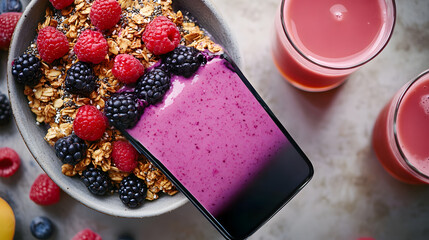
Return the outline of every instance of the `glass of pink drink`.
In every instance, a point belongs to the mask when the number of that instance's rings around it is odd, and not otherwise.
[[[326,91],[335,88],[344,82],[350,74],[372,59],[385,47],[391,36],[395,24],[396,14],[395,0],[282,0],[279,12],[275,19],[275,34],[272,45],[272,53],[275,64],[286,80],[299,89],[314,92]]]
[[[429,69],[404,86],[398,91],[380,113],[377,119],[373,130],[372,143],[376,154],[380,162],[389,173],[396,178],[404,182],[414,184],[420,184],[429,183],[429,78]]]

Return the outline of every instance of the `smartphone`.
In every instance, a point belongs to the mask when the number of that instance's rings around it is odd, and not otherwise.
[[[171,180],[174,185],[189,199],[220,232],[227,239],[244,239],[251,235],[267,221],[307,184],[313,175],[313,168],[309,160],[232,60],[226,55],[211,58],[192,78],[173,76],[171,87],[161,103],[148,107],[135,127],[131,129],[121,130],[138,151],[143,154]]]

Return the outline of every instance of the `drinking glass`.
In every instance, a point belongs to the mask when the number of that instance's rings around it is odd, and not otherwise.
[[[378,159],[385,169],[394,177],[406,183],[415,184],[420,184],[429,183],[429,78],[429,69],[421,74],[415,79],[404,85],[385,106],[380,112],[373,128],[372,145]]]
[[[354,0],[350,1],[344,0],[282,0],[280,7],[275,17],[275,32],[272,44],[272,53],[275,64],[286,80],[299,89],[312,92],[318,92],[330,90],[340,85],[356,70],[379,54],[386,45],[391,37],[394,28],[396,17],[396,6],[394,0]]]

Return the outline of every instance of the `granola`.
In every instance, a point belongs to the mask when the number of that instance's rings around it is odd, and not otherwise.
[[[94,28],[88,18],[93,0],[75,0],[74,4],[61,10],[46,9],[45,20],[37,25],[39,30],[47,26],[54,27],[65,34],[69,42],[70,52],[51,65],[42,61],[43,75],[38,85],[31,87],[25,86],[24,93],[27,97],[29,107],[36,117],[36,124],[45,124],[48,128],[45,139],[52,147],[57,140],[72,133],[72,123],[79,107],[88,104],[96,106],[99,110],[103,110],[106,99],[123,87],[123,83],[119,82],[112,74],[113,59],[116,55],[125,53],[133,55],[147,68],[155,64],[160,59],[148,51],[142,42],[141,37],[146,25],[157,16],[164,15],[174,22],[180,30],[182,45],[192,46],[202,51],[207,50],[213,53],[221,52],[222,48],[211,40],[207,34],[194,22],[180,11],[175,12],[172,8],[172,0],[118,0],[122,10],[122,17],[118,24],[113,28],[103,32],[108,44],[108,54],[103,62],[92,67],[97,78],[98,89],[88,97],[81,97],[65,92],[64,85],[66,72],[77,59],[72,49],[79,35],[83,30]],[[65,164],[61,167],[62,174],[72,177],[80,174],[91,164],[98,166],[107,173],[114,183],[119,184],[129,173],[122,172],[111,162],[112,142],[124,138],[118,130],[110,126],[100,140],[90,143],[86,155],[82,161],[75,165]],[[141,154],[137,167],[132,171],[136,176],[144,180],[148,188],[146,199],[151,200],[158,199],[161,192],[170,195],[175,195],[178,191],[168,179]],[[37,55],[36,45],[32,43],[28,51]]]

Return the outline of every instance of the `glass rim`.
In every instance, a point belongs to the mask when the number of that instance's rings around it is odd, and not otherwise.
[[[343,67],[329,66],[328,64],[324,64],[316,61],[307,56],[304,52],[300,50],[298,46],[293,41],[291,36],[288,33],[285,22],[284,12],[285,2],[291,0],[282,0],[280,8],[280,18],[283,30],[283,31],[289,42],[292,46],[299,54],[301,56],[308,61],[318,66],[329,69],[336,70],[347,70],[355,68],[363,65],[370,61],[374,58],[385,48],[387,44],[390,40],[393,34],[394,28],[396,24],[396,5],[395,0],[386,0],[392,3],[392,7],[393,17],[392,25],[389,31],[388,37],[386,39],[381,48],[376,51],[371,55],[363,61],[357,63],[352,65]]]
[[[397,129],[397,120],[400,106],[402,102],[402,101],[406,94],[414,84],[425,76],[429,74],[429,69],[423,72],[416,77],[416,78],[409,82],[405,89],[402,91],[399,97],[396,101],[395,105],[393,123],[393,131],[396,148],[397,148],[402,158],[408,167],[409,167],[416,173],[427,180],[429,180],[429,176],[422,172],[410,162],[403,151],[399,141]]]

